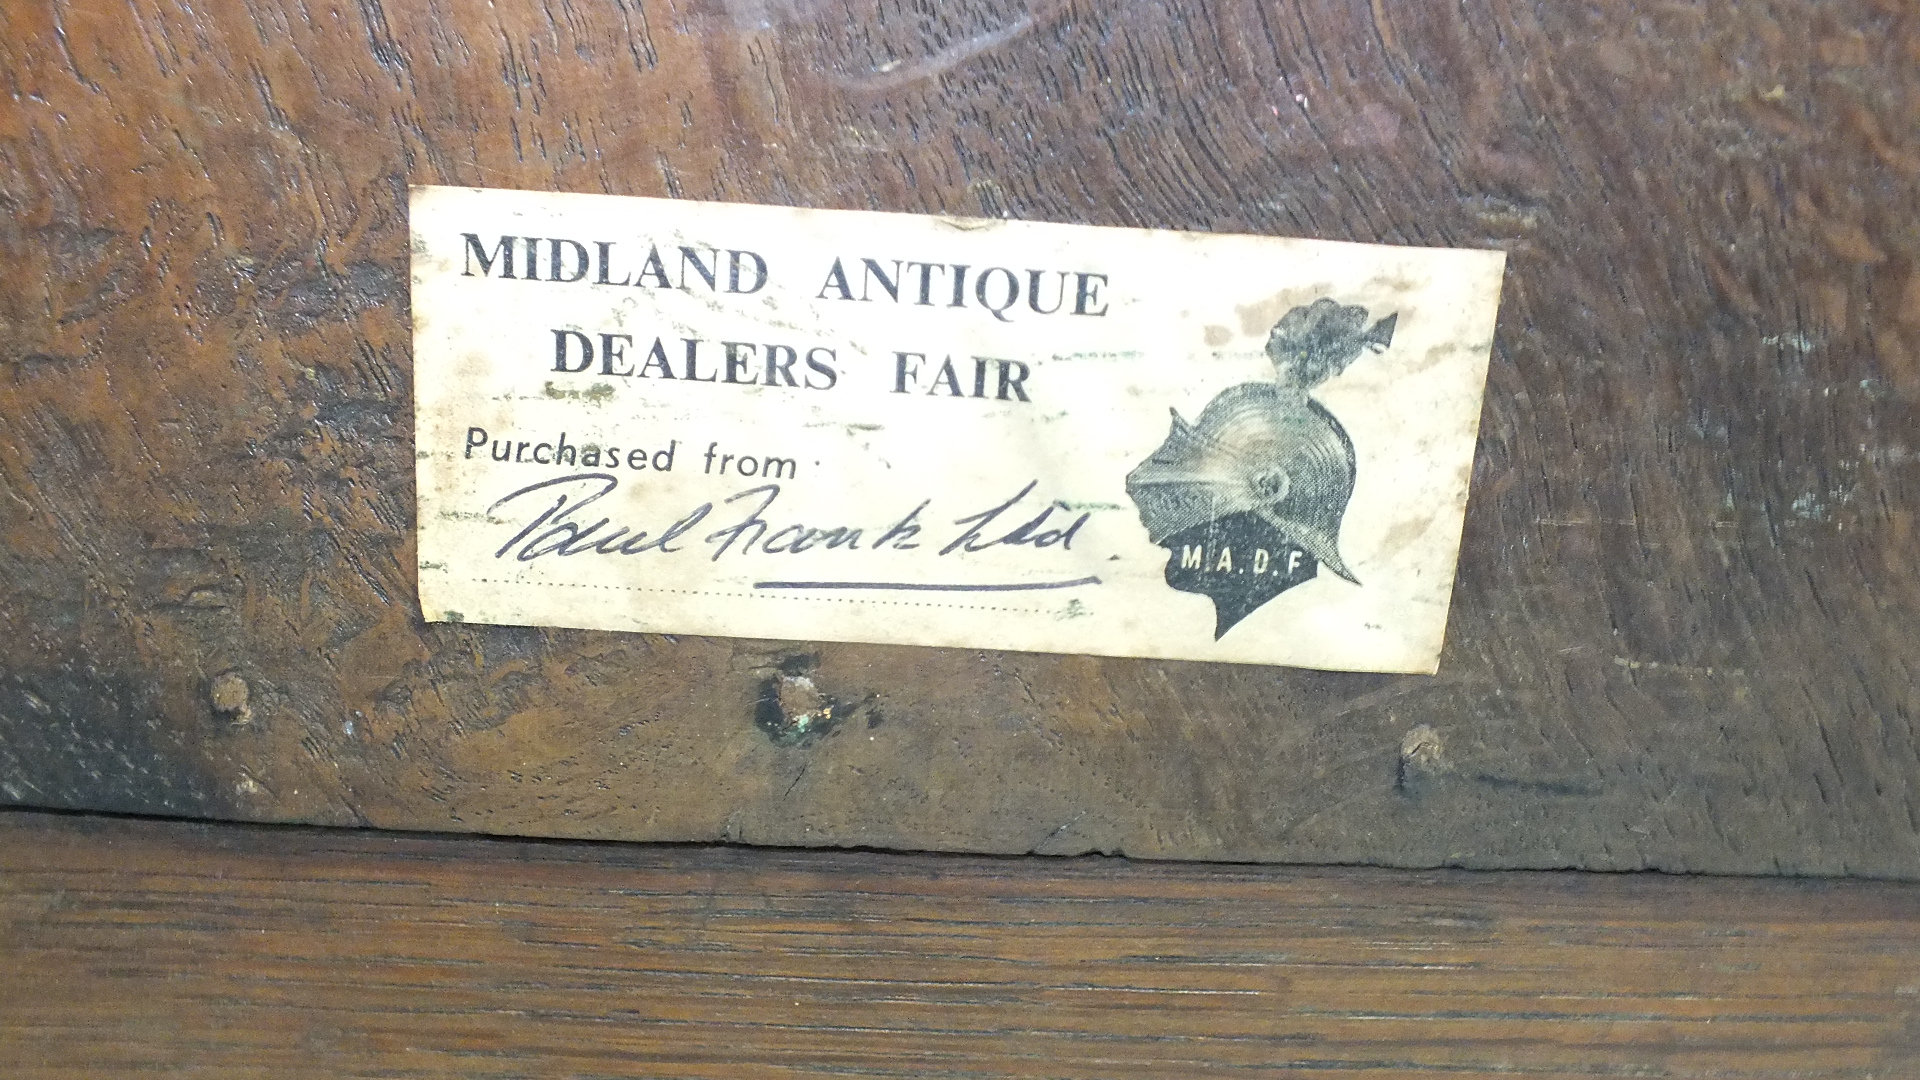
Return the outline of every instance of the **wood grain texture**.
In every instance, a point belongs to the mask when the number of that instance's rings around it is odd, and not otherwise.
[[[614,0],[198,5],[136,0],[117,5],[7,4],[0,13],[0,792],[12,804],[493,833],[1397,864],[1920,876],[1920,576],[1914,573],[1920,450],[1920,10],[1900,0],[1414,4],[829,0]],[[405,197],[409,182],[518,187],[1506,248],[1510,261],[1448,644],[1438,677],[1376,676],[1031,655],[423,624],[414,599]],[[763,683],[801,656],[831,697],[874,702],[870,719],[788,745],[753,723]]]
[[[12,976],[0,982],[0,1072],[15,1079],[155,1075],[210,1077],[1045,1077],[1074,1078],[1617,1076],[1727,1079],[1920,1077],[1920,890],[1890,883],[1141,864],[1105,858],[1054,860],[510,842],[93,819],[14,812],[0,815],[0,941]]]

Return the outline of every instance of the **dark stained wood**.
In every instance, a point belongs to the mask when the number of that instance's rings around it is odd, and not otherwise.
[[[149,1075],[210,1077],[1045,1077],[1088,1078],[1568,1076],[1903,1079],[1920,1075],[1920,887],[1889,883],[1143,864],[1099,857],[1064,860],[490,841],[73,818],[16,812],[0,816],[0,1072],[16,1080]]]
[[[549,835],[1434,865],[1920,876],[1920,576],[1915,573],[1920,441],[1920,10],[1902,0],[1754,3],[1298,3],[733,0],[195,5],[137,0],[128,5],[6,4],[0,20],[0,797],[17,804],[247,819]],[[422,624],[414,597],[405,188],[423,181],[1506,248],[1511,256],[1448,647],[1438,677],[1373,676],[1123,660]],[[875,702],[870,721],[778,746],[753,721],[762,683],[802,654],[831,697]]]

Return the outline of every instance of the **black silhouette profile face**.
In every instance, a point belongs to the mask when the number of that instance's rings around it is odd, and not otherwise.
[[[1338,551],[1340,525],[1354,488],[1356,458],[1345,429],[1307,390],[1344,369],[1365,351],[1379,351],[1389,345],[1397,316],[1391,315],[1368,327],[1365,310],[1322,299],[1290,311],[1274,329],[1266,349],[1275,366],[1274,382],[1240,384],[1218,394],[1191,424],[1174,411],[1170,431],[1161,446],[1127,476],[1126,487],[1153,542],[1170,552],[1164,578],[1173,589],[1209,596],[1216,610],[1215,640],[1281,593],[1315,578],[1321,567],[1358,584]]]

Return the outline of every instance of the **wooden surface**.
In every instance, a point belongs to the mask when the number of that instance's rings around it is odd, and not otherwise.
[[[1920,876],[1920,576],[1914,573],[1920,442],[1920,10],[1902,0],[1753,3],[1071,3],[746,0],[194,5],[137,0],[128,5],[5,4],[0,17],[0,792],[12,804],[498,833],[1490,867],[1582,867]],[[415,600],[404,189],[422,181],[1505,248],[1511,256],[1447,649],[1437,678],[786,642],[745,642],[422,624]],[[798,664],[831,699],[871,703],[858,722],[795,741],[754,721],[769,679]]]
[[[1051,1077],[1055,1078],[1418,1077],[1920,1078],[1920,890],[1890,883],[1138,864],[1116,859],[1005,859],[424,838],[14,814],[0,814],[0,1070],[11,1080],[157,1075],[207,1077]]]

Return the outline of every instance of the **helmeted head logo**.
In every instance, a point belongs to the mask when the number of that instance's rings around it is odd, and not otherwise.
[[[1320,565],[1358,585],[1339,552],[1340,525],[1354,488],[1355,456],[1352,442],[1338,420],[1307,392],[1345,369],[1366,351],[1381,352],[1391,343],[1397,312],[1368,326],[1366,309],[1323,298],[1288,312],[1273,328],[1265,350],[1275,366],[1274,381],[1233,386],[1216,396],[1192,423],[1173,411],[1171,430],[1162,445],[1127,476],[1126,487],[1153,542],[1170,550],[1165,576],[1171,588],[1210,596],[1216,606],[1216,639],[1275,596],[1316,576]]]

